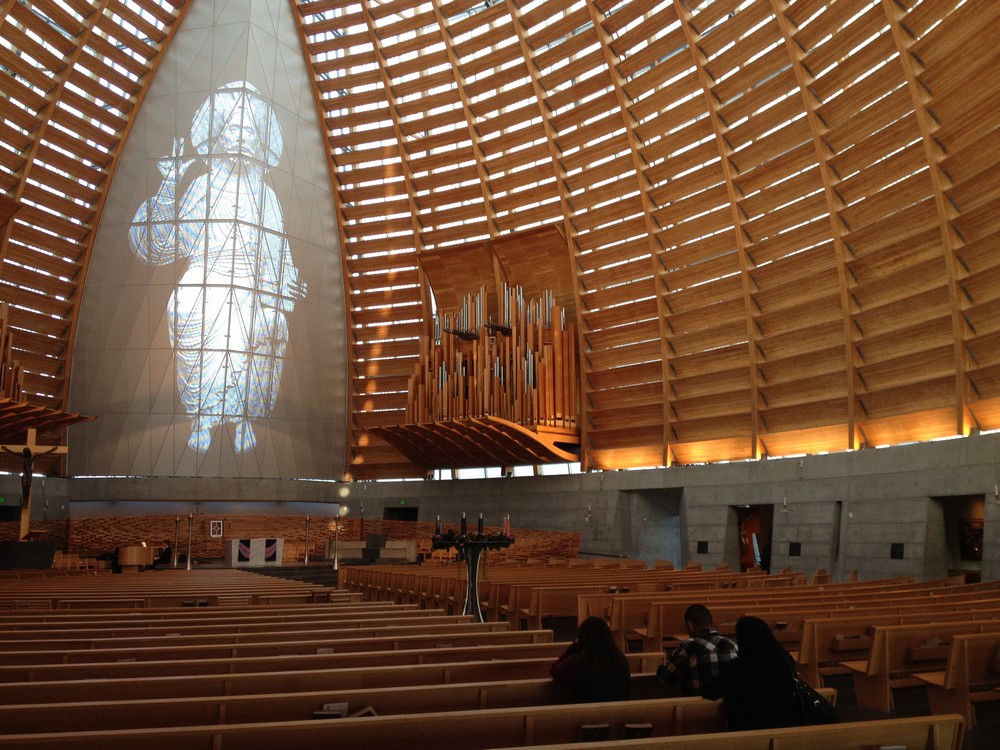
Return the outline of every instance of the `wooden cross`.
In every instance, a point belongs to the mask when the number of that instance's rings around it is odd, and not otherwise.
[[[64,454],[68,452],[68,446],[47,446],[37,444],[37,428],[28,428],[26,444],[17,445],[0,445],[0,450],[21,456],[23,461],[21,484],[22,484],[22,496],[19,541],[25,541],[30,533],[32,472],[34,460],[37,456],[55,453]]]

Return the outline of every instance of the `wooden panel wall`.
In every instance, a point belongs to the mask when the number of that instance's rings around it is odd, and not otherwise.
[[[365,429],[402,421],[420,336],[429,334],[432,304],[418,256],[545,225],[558,225],[565,240],[580,339],[583,461],[586,468],[621,468],[823,451],[926,439],[1000,427],[1000,81],[997,77],[1000,3],[902,0],[552,0],[485,2],[478,0],[289,0],[314,77],[316,105],[327,132],[348,289],[352,402],[348,463],[355,478],[422,476],[424,472]],[[76,317],[96,226],[124,138],[162,54],[189,6],[187,0],[0,1],[0,195],[19,209],[0,235],[0,275],[28,397],[40,405],[64,409]]]
[[[318,101],[326,114],[352,293],[355,348],[352,465],[355,477],[394,476],[412,471],[364,429],[404,421],[401,378],[430,322],[428,302],[415,257],[549,223],[561,227],[576,281],[582,356],[584,467],[619,468],[836,450],[930,438],[1000,427],[997,310],[999,270],[996,166],[1000,88],[985,71],[999,62],[984,30],[999,28],[1000,11],[989,4],[918,3],[895,0],[748,0],[580,2],[356,2],[326,0],[296,4],[317,70]]]
[[[72,2],[0,0],[0,122],[0,193],[17,205],[17,211],[0,236],[0,297],[11,304],[10,324],[18,331],[14,342],[24,371],[24,391],[34,404],[55,409],[65,409],[73,335],[88,261],[110,180],[132,119],[165,46],[187,8],[187,3],[165,3],[154,0],[102,0],[98,2]]]

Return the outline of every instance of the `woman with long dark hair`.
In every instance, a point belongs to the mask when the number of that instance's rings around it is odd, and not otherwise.
[[[600,617],[590,616],[580,624],[576,639],[549,669],[555,683],[569,690],[575,699],[582,702],[616,701],[629,699],[631,678],[628,661],[615,642],[608,624]]]
[[[766,622],[756,617],[747,616],[739,619],[736,626],[736,635],[739,651],[738,658],[724,665],[721,674],[706,687],[703,694],[706,699],[725,699],[729,730],[743,730],[795,726],[802,723],[795,695],[795,681],[796,667],[793,659],[777,640]]]

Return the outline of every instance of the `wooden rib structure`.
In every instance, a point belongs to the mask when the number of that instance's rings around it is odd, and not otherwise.
[[[348,465],[354,478],[422,476],[424,469],[374,431],[405,422],[408,381],[433,323],[422,256],[546,226],[560,226],[579,336],[581,462],[585,468],[622,468],[841,450],[1000,429],[1000,80],[993,74],[999,66],[1000,3],[972,0],[586,0],[454,0],[290,0],[314,80],[316,109],[325,125],[347,282],[351,409]],[[184,0],[0,0],[0,193],[20,208],[1,236],[0,275],[18,337],[26,391],[33,404],[64,408],[76,319],[94,233],[125,137],[154,70],[190,4]]]
[[[61,410],[31,404],[25,396],[23,388],[23,367],[17,358],[14,343],[16,336],[9,323],[10,309],[8,303],[0,303],[0,445],[29,442],[34,443],[34,438],[39,434],[46,436],[45,444],[59,443],[63,428],[77,423],[91,420],[95,417],[65,412]],[[47,458],[43,455],[38,456],[39,470],[44,463],[50,467],[58,465],[60,457],[56,455]]]

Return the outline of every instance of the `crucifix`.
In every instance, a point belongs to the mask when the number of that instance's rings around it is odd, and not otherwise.
[[[37,429],[28,427],[26,443],[21,445],[0,445],[0,451],[22,456],[22,470],[21,481],[22,495],[19,540],[25,541],[30,531],[31,507],[31,491],[34,459],[38,456],[54,453],[67,454],[67,446],[45,446],[37,444]]]

